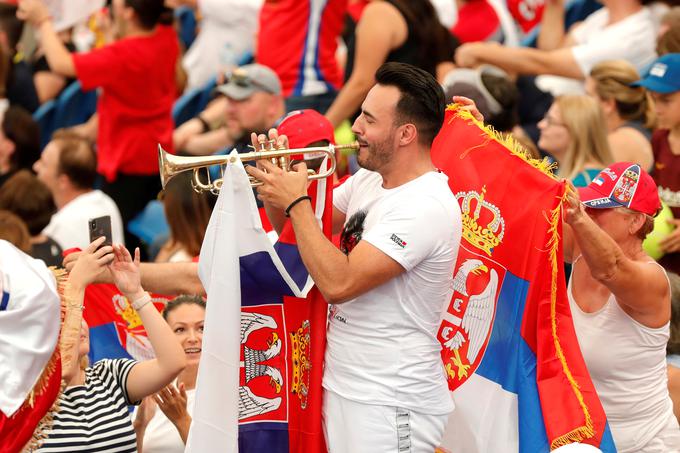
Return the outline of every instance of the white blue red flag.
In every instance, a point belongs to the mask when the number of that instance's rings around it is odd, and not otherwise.
[[[194,414],[186,451],[192,453],[218,450],[224,452],[264,452],[276,453],[325,451],[321,422],[321,380],[324,349],[327,306],[316,289],[300,257],[289,222],[277,242],[272,245],[263,228],[248,177],[240,162],[226,167],[220,194],[209,224],[199,258],[199,275],[208,295],[202,356],[199,367]],[[310,184],[309,192],[316,215],[327,236],[330,232],[330,189],[324,180]]]
[[[442,450],[461,453],[492,452],[545,452],[573,442],[589,443],[605,452],[616,452],[604,412],[588,373],[577,342],[566,292],[562,256],[560,209],[566,186],[548,174],[546,162],[530,161],[518,151],[515,144],[482,127],[467,112],[451,107],[447,112],[444,127],[433,145],[432,158],[436,166],[449,175],[449,184],[461,207],[463,237],[454,273],[454,292],[443,319],[438,336],[443,346],[442,355],[456,407],[450,419]]]

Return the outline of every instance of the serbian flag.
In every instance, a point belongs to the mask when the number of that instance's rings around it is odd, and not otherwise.
[[[194,413],[186,451],[192,453],[211,451],[250,453],[261,452],[276,453],[325,451],[321,419],[322,379],[327,307],[302,262],[289,221],[275,245],[269,240],[263,228],[247,175],[239,160],[225,169],[221,191],[205,236],[199,260],[199,275],[208,296],[202,357],[199,367]],[[331,229],[330,188],[325,180],[312,182],[309,191],[316,216],[328,238]]]
[[[89,327],[90,345],[90,351],[88,356],[90,363],[94,363],[102,359],[127,358],[139,361],[153,359],[155,355],[152,347],[142,323],[141,319],[128,300],[118,290],[114,284],[93,284],[88,286],[86,290],[83,316]],[[160,312],[170,298],[166,296],[152,294],[152,302]]]
[[[566,186],[551,176],[547,161],[531,161],[519,151],[517,145],[485,129],[466,112],[453,106],[447,110],[445,123],[432,148],[433,163],[449,176],[449,184],[461,207],[463,238],[453,276],[453,296],[444,314],[438,336],[443,346],[442,357],[455,405],[443,442],[443,450],[461,453],[490,452],[545,452],[573,442],[592,444],[606,452],[614,452],[615,448],[605,415],[580,352],[571,317],[563,269],[561,234],[561,204]]]

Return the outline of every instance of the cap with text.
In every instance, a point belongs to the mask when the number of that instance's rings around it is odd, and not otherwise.
[[[637,164],[628,162],[620,162],[611,165],[601,171],[587,187],[579,188],[581,202],[588,207],[599,209],[623,207],[652,216],[656,215],[661,207],[656,184],[650,175]]]

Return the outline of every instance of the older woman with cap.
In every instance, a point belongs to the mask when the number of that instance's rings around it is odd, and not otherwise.
[[[577,192],[570,183],[564,220],[568,226],[565,230],[565,261],[573,262],[568,294],[576,333],[589,372],[606,413],[618,452],[667,452],[680,450],[680,431],[667,388],[666,345],[669,338],[670,304],[670,287],[665,271],[642,250],[642,240],[653,228],[653,217],[661,207],[655,182],[638,164],[622,162],[611,165],[600,172],[589,185]]]

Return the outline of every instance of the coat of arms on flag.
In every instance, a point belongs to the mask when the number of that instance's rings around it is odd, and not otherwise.
[[[485,128],[467,112],[452,105],[447,111],[445,123],[432,148],[432,162],[449,176],[449,184],[461,207],[463,230],[462,241],[453,275],[453,296],[443,316],[438,336],[442,346],[442,358],[455,405],[441,449],[453,452],[544,452],[574,442],[590,443],[606,452],[616,451],[605,416],[580,352],[571,319],[562,264],[560,206],[566,187],[549,174],[547,161],[529,161],[513,141]]]
[[[285,225],[276,243],[272,244],[263,229],[247,175],[239,161],[225,169],[221,191],[206,233],[199,261],[199,274],[208,295],[203,351],[199,369],[193,421],[187,445],[187,452],[213,451],[216,445],[223,451],[288,453],[326,451],[321,425],[321,380],[323,369],[327,307],[302,262],[290,223]],[[309,191],[316,215],[326,235],[330,237],[330,205],[331,189],[324,179],[310,183]]]

